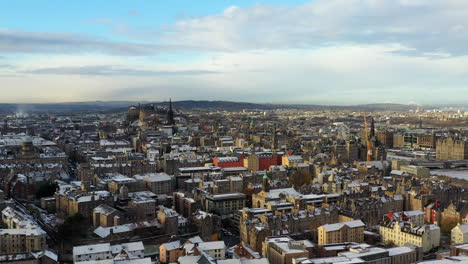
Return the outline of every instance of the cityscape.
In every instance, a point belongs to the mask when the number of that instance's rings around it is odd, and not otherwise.
[[[468,2],[449,0],[289,0],[243,0],[233,5],[227,1],[94,1],[64,2],[20,0],[3,5],[0,20],[0,263],[29,264],[75,263],[80,264],[413,264],[468,264],[468,89],[466,82],[468,63]]]

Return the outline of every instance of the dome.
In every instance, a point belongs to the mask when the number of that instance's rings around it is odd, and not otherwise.
[[[32,138],[29,136],[25,136],[22,138],[23,142],[24,143],[32,143]]]

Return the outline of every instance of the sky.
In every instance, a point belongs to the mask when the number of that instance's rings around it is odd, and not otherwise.
[[[91,101],[128,101],[201,100],[223,100],[263,103],[336,104],[390,103],[445,104],[468,102],[468,1],[452,0],[271,0],[258,1],[250,0],[231,1],[221,0],[186,1],[132,0],[101,0],[61,1],[16,0],[3,2],[0,13],[0,103],[37,103]]]

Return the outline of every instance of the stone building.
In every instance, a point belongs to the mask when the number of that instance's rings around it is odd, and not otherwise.
[[[75,190],[60,190],[55,194],[56,202],[56,212],[62,214],[66,216],[71,216],[79,213],[85,218],[92,220],[94,207],[95,208],[102,204],[109,205],[109,206],[113,204],[113,196],[111,196],[109,192],[105,191],[88,192],[84,192]]]
[[[1,212],[3,224],[7,226],[7,229],[0,229],[0,253],[5,254],[31,252],[35,252],[43,250],[47,248],[46,240],[47,236],[46,232],[41,228],[26,215],[21,212],[16,210],[11,207],[7,207]]]
[[[364,230],[365,224],[360,220],[355,220],[353,221],[343,222],[331,224],[327,224],[323,225],[318,228],[318,244],[322,245],[325,244],[339,243],[348,242],[357,242],[359,243],[364,241]]]
[[[207,212],[214,213],[219,215],[224,216],[231,214],[237,211],[242,209],[245,205],[246,195],[242,193],[227,193],[225,194],[211,194],[204,196],[204,202],[203,207]]]
[[[111,207],[105,204],[102,204],[93,209],[93,226],[95,227],[104,226],[102,227],[116,226],[122,224],[122,216],[120,212],[114,208]]]
[[[286,236],[270,236],[272,237],[267,237],[263,244],[262,252],[264,257],[268,258],[269,264],[292,264],[294,258],[307,258],[311,256],[310,252],[313,245],[310,241],[306,240],[298,241],[294,240],[290,237]]]
[[[313,241],[317,241],[317,229],[320,225],[338,223],[339,216],[337,208],[332,206],[328,208],[318,208],[311,210],[295,210],[288,212],[273,211],[269,209],[259,208],[244,208],[240,217],[240,237],[242,242],[247,244],[256,251],[261,251],[261,246],[266,237],[287,234],[293,238],[304,239],[309,239]]]
[[[174,210],[169,208],[161,207],[157,213],[157,218],[163,227],[164,231],[166,234],[173,235],[177,234],[178,228],[178,220],[179,214]]]
[[[436,160],[463,160],[468,159],[468,142],[464,139],[456,139],[452,137],[446,138],[441,138],[437,140],[436,145]]]
[[[381,235],[382,241],[384,244],[392,243],[398,246],[402,246],[404,245],[411,244],[422,248],[423,252],[427,252],[433,248],[439,247],[440,243],[440,228],[435,225],[430,225],[416,226],[410,223],[404,222],[398,222],[389,220],[379,227],[379,234]]]

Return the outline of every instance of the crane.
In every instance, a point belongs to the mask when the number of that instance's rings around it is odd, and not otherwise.
[[[364,114],[364,119],[365,135],[366,139],[367,151],[366,163],[369,167],[371,159],[372,155],[372,148],[368,132],[367,117],[367,115],[365,111]]]

